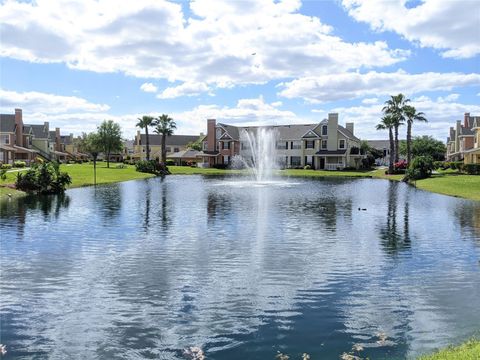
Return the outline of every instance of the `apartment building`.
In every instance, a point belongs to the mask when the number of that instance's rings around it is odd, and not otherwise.
[[[0,114],[0,162],[13,164],[12,163],[17,160],[24,161],[28,164],[36,157],[37,152],[32,148],[33,130],[31,125],[24,125],[22,111],[21,109],[15,109],[15,114]]]
[[[463,161],[466,163],[480,163],[480,116],[470,116],[470,113],[465,113],[463,121],[457,119],[455,126],[449,128],[449,135],[447,139],[447,148],[446,161]]]
[[[196,135],[172,135],[166,137],[166,144],[167,158],[172,154],[187,150],[187,145],[198,140],[200,136]],[[132,159],[137,160],[146,160],[146,135],[137,131],[134,142],[133,149],[133,154],[131,154]],[[150,159],[157,159],[161,160],[161,155],[162,135],[154,134],[149,134]]]
[[[338,124],[338,113],[330,113],[327,118],[316,124],[298,124],[260,127],[240,127],[222,123],[217,123],[215,119],[207,119],[207,134],[203,144],[203,152],[198,155],[202,160],[199,166],[210,167],[221,164],[226,165],[231,163],[234,156],[239,155],[248,158],[250,154],[246,139],[246,133],[254,134],[262,129],[272,129],[276,139],[276,161],[280,166],[290,168],[309,166],[315,169],[335,170],[350,167],[357,168],[361,166],[361,161],[365,156],[360,153],[360,140],[354,134],[354,123],[345,123],[345,127]]]

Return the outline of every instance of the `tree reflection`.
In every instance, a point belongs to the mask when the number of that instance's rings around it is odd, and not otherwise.
[[[403,233],[399,230],[399,226],[397,217],[398,207],[398,197],[401,184],[397,182],[391,181],[389,183],[387,199],[387,215],[386,222],[380,227],[380,237],[382,240],[382,244],[387,253],[392,255],[396,254],[400,251],[410,248],[411,244],[409,224],[410,208],[410,202],[407,195],[404,203],[403,222]]]
[[[161,211],[160,215],[161,225],[164,231],[168,229],[171,222],[169,211],[168,196],[168,185],[164,180],[164,178],[161,179],[162,183],[161,188],[162,188],[161,201]]]
[[[103,216],[104,220],[109,222],[118,217],[121,209],[122,204],[121,191],[121,184],[117,183],[113,183],[99,188],[95,187],[93,193],[95,201],[98,205],[98,212]]]

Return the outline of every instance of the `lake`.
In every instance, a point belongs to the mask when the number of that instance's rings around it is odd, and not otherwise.
[[[298,360],[305,351],[314,359],[338,359],[356,344],[364,348],[355,355],[375,359],[404,359],[464,340],[480,331],[480,203],[421,191],[402,183],[368,179],[290,179],[257,186],[237,178],[190,176],[169,176],[163,180],[159,178],[68,190],[64,196],[12,200],[1,203],[0,342],[8,346],[5,358],[98,359],[184,359],[183,350],[193,346],[202,347],[207,359],[274,359],[278,351]]]

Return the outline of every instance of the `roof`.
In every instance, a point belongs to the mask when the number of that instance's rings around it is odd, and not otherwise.
[[[61,135],[60,137],[62,145],[63,144],[68,145],[72,144],[72,142],[70,136],[71,135]]]
[[[460,132],[459,136],[469,136],[474,135],[474,131],[470,128],[467,128],[463,126],[460,127]]]
[[[49,139],[52,140],[56,140],[56,131],[49,131]]]
[[[23,128],[23,133],[26,134],[30,134],[32,132],[32,128],[31,125],[24,125]]]
[[[43,125],[27,125],[31,127],[34,137],[34,138],[39,139],[47,139],[48,137],[48,133],[45,128],[45,125],[41,124]]]
[[[202,152],[195,150],[191,149],[187,149],[187,150],[177,152],[167,156],[167,158],[194,158]]]
[[[15,132],[15,115],[7,114],[0,114],[0,132]]]
[[[344,155],[346,153],[346,149],[344,150],[320,150],[317,152],[315,153],[318,155]]]
[[[351,131],[340,125],[338,125],[338,129],[342,134],[348,138],[352,139],[353,140],[360,141],[360,139],[355,136]]]
[[[390,146],[390,141],[388,140],[367,140],[368,145],[374,148],[379,150],[388,149]]]
[[[219,123],[218,125],[224,128],[227,132],[233,139],[238,140],[239,138],[239,127],[234,126],[222,123]]]
[[[199,137],[198,135],[172,135],[166,137],[166,145],[170,145],[175,146],[173,145],[184,146],[188,144],[188,143],[197,141]],[[162,141],[162,135],[154,134],[149,134],[149,145],[161,145]],[[140,145],[146,145],[146,139],[145,134],[140,134]]]

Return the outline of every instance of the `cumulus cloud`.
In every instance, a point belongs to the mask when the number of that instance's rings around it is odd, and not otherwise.
[[[13,108],[27,108],[33,112],[45,112],[51,114],[55,114],[76,111],[98,112],[107,111],[111,108],[105,104],[98,104],[92,103],[82,98],[74,96],[64,96],[46,93],[32,91],[26,92],[17,92],[0,89],[1,106],[1,110],[6,113],[11,112]]]
[[[333,74],[311,77],[307,77],[301,78],[282,84],[283,90],[279,91],[279,95],[288,98],[302,98],[311,103],[318,103],[348,99],[352,99],[374,95],[386,95],[398,93],[406,93],[409,95],[427,91],[449,91],[457,87],[476,85],[480,85],[480,74],[446,73],[430,73],[410,74],[400,70],[393,73],[382,73],[372,71],[364,74],[351,72],[339,74]]]
[[[354,69],[387,66],[405,60],[410,54],[408,50],[389,48],[386,42],[380,41],[372,43],[363,42],[349,43],[332,34],[332,29],[317,17],[304,15],[299,12],[301,4],[298,0],[266,1],[195,0],[191,2],[189,15],[183,12],[181,3],[152,0],[140,0],[123,3],[120,7],[115,0],[93,0],[59,1],[39,0],[32,3],[11,1],[4,2],[0,7],[0,21],[2,28],[2,44],[0,56],[36,62],[64,62],[71,68],[102,72],[120,72],[142,78],[159,78],[188,83],[204,83],[218,87],[229,87],[241,84],[263,83],[274,79],[307,76]]]
[[[150,83],[143,83],[140,88],[142,91],[147,92],[153,93],[157,92],[158,88],[154,84]]]
[[[375,104],[379,102],[378,98],[365,98],[367,99],[363,99],[362,102],[364,104]]]
[[[429,123],[415,123],[413,130],[414,136],[425,135],[429,135],[441,140],[445,140],[448,135],[448,128],[454,124],[456,120],[462,119],[465,112],[469,112],[473,114],[480,113],[480,105],[459,103],[456,97],[439,97],[434,99],[426,96],[422,96],[412,99],[412,104],[417,110],[425,113]],[[339,122],[355,122],[355,134],[362,139],[384,139],[388,138],[388,133],[384,131],[376,131],[375,127],[379,122],[382,115],[383,104],[368,105],[348,107],[338,107],[331,110],[339,113]],[[405,138],[406,136],[404,127],[400,129],[400,137]]]
[[[443,50],[442,57],[467,58],[480,54],[479,30],[480,18],[480,4],[477,0],[445,1],[425,0],[413,7],[407,7],[407,0],[386,1],[378,0],[343,0],[342,3],[348,14],[358,21],[368,23],[374,29],[380,31],[394,31],[410,41],[418,44],[423,47],[430,47]]]
[[[158,93],[157,98],[164,99],[170,99],[179,97],[184,96],[195,96],[210,90],[208,86],[204,83],[200,82],[186,82],[174,87],[169,87],[164,90],[159,94]]]

